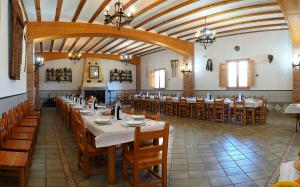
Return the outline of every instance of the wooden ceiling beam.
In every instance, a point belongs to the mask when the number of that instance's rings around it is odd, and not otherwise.
[[[282,9],[287,20],[289,26],[289,30],[292,37],[293,44],[295,45],[299,45],[300,43],[300,26],[299,22],[300,18],[300,1],[298,0],[278,0],[280,3],[281,9]]]
[[[132,45],[136,43],[138,43],[138,41],[135,41],[122,47],[114,51],[112,51],[112,54],[116,53],[123,50],[124,49],[125,49]],[[125,41],[130,41],[128,40],[127,40]]]
[[[215,13],[208,15],[193,19],[177,24],[174,25],[159,31],[158,32],[159,34],[162,33],[175,29],[181,27],[185,25],[191,24],[195,22],[204,20],[205,18],[208,19],[215,17],[233,13],[245,10],[249,10],[253,9],[264,8],[279,5],[277,2],[274,2],[270,3],[258,4],[254,5],[246,6],[235,8],[220,12],[216,13]]]
[[[262,32],[277,31],[288,30],[288,28],[283,28],[279,29],[268,29],[264,30],[252,31],[247,32],[237,33],[230,34],[218,36],[217,38],[219,38],[231,36],[240,35],[244,34],[257,33]]]
[[[19,1],[21,2],[21,6],[26,19],[25,22],[26,24],[29,19],[28,18],[28,17],[26,9],[25,10],[24,0]]]
[[[80,3],[79,3],[74,15],[72,19],[72,22],[76,22],[85,4],[87,0],[81,0]]]
[[[40,0],[36,0],[34,1],[35,3],[36,17],[38,22],[41,21],[41,13],[40,4]]]
[[[199,1],[197,0],[186,0],[188,1],[184,1],[184,2],[167,9],[167,10],[161,12],[155,15],[150,17],[151,18],[145,19],[145,20],[138,24],[133,27],[135,29],[140,27],[151,21],[167,14],[174,11],[191,4]]]
[[[100,39],[92,46],[86,51],[88,53],[89,52],[101,43],[107,38],[104,37]]]
[[[164,25],[172,22],[183,18],[200,12],[213,8],[215,8],[230,4],[242,1],[240,0],[225,0],[227,1],[223,1],[211,4],[201,7],[197,8],[193,10],[179,15],[174,17],[161,22],[158,24],[152,26],[148,28],[146,28],[146,31],[149,31],[162,26]]]
[[[102,4],[101,4],[97,10],[93,15],[88,22],[90,23],[94,22],[94,21],[98,16],[110,2],[112,0],[104,0]]]
[[[157,0],[153,2],[152,3],[136,13],[134,16],[135,16],[135,18],[141,15],[155,7],[161,4],[162,3],[166,2],[166,0]]]
[[[207,22],[206,24],[201,24],[184,29],[176,31],[177,32],[173,32],[169,34],[168,35],[168,36],[172,36],[178,34],[191,30],[203,27],[226,22],[235,20],[240,19],[253,17],[267,15],[278,14],[282,12],[280,10],[276,10],[274,11],[270,11],[255,13],[246,14],[238,16],[227,18],[211,22]]]
[[[129,50],[125,50],[128,52],[143,46],[146,45],[147,45],[147,43],[143,43],[141,44],[136,46],[128,49]]]
[[[285,20],[284,17],[280,17],[276,18],[272,18],[260,19],[247,21],[239,22],[231,24],[229,24],[225,25],[212,28],[209,29],[215,31],[216,31],[216,30],[228,28],[232,27],[239,26],[247,24],[258,23],[274,21],[281,21]],[[178,36],[178,38],[183,38],[193,35],[195,35],[196,32],[190,32],[192,33],[183,34],[185,35]]]
[[[55,18],[55,22],[59,21],[61,13],[62,3],[63,5],[63,0],[57,0],[56,7]],[[54,51],[53,50],[54,44],[54,40],[51,40],[50,47],[50,52]]]
[[[59,52],[63,52],[62,51],[66,42],[67,38],[64,38],[59,49]]]
[[[93,38],[94,37],[89,37],[86,41],[78,50],[79,53],[86,45],[88,45],[88,44]]]
[[[137,49],[132,51],[132,49],[127,51],[130,55],[131,54],[135,53],[139,51],[141,51],[145,49],[153,47],[155,45],[149,45],[151,46],[147,46],[140,48]],[[138,47],[144,46],[142,45]],[[147,45],[147,43],[144,44]],[[130,51],[132,52],[129,52]]]
[[[123,9],[124,7],[124,11],[125,10],[135,3],[136,2],[139,0],[130,0],[124,5]]]
[[[70,47],[68,51],[71,52],[75,46],[78,42],[80,38],[81,37],[77,37],[74,41]]]
[[[44,58],[45,62],[46,63],[50,63],[47,61],[53,60],[64,59],[68,59],[68,52],[36,52],[35,55],[39,56]],[[93,58],[104,59],[108,59],[116,61],[120,61],[120,55],[109,54],[91,53],[82,53],[82,58]],[[132,60],[132,64],[136,64],[140,63],[140,58],[136,56],[133,56]]]
[[[234,32],[242,31],[246,30],[257,29],[265,28],[274,27],[280,27],[287,26],[287,24],[285,23],[283,23],[279,24],[274,24],[262,25],[247,27],[240,28],[238,29],[228,30],[216,33],[220,35],[229,33]],[[186,40],[190,41],[195,39],[195,37],[193,37],[186,39]]]
[[[192,43],[181,40],[171,37],[163,35],[145,31],[135,29],[127,28],[126,27],[122,28],[122,32],[118,31],[115,27],[105,25],[74,22],[28,22],[27,27],[27,35],[28,41],[38,42],[51,39],[60,38],[83,37],[89,36],[90,37],[96,36],[101,37],[106,37],[121,38],[149,43],[166,48],[185,56],[189,56],[194,54],[194,46]]]
[[[135,55],[137,56],[143,56],[155,53],[166,50],[166,49],[159,48],[161,49],[149,50],[148,51],[138,54]]]
[[[127,41],[128,40],[124,40],[114,45],[102,53],[106,53],[112,50],[113,48],[114,50],[117,46],[121,45]]]
[[[119,39],[120,38],[114,38],[112,39],[96,50],[95,53],[97,53],[101,50],[108,46]]]

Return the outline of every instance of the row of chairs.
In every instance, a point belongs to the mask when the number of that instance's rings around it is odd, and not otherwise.
[[[130,142],[122,145],[122,172],[124,179],[125,179],[134,186],[151,186],[159,184],[163,186],[167,186],[167,156],[168,134],[169,125],[167,123],[163,130],[142,132],[139,127],[135,129],[135,138],[134,142]],[[65,112],[66,106],[63,100],[56,98],[57,106],[57,111],[66,126],[70,128],[75,139],[78,149],[78,167],[82,169],[85,177],[87,177],[92,174],[108,171],[105,165],[108,152],[107,148],[95,148],[95,138],[93,134],[86,129],[84,123],[78,110],[70,108],[68,109],[69,113]],[[158,178],[154,181],[151,181],[148,185],[140,184],[140,180],[139,176],[142,169],[148,171],[148,174]],[[147,119],[158,120],[161,118],[159,113],[153,116],[148,114],[144,111],[143,113]],[[135,114],[134,109],[123,109],[122,112],[133,115]],[[95,162],[103,166],[99,166],[90,168],[90,164]],[[144,142],[149,139],[156,143],[149,144]],[[159,164],[162,166],[162,170],[161,175],[158,169]],[[162,142],[154,141],[159,139],[161,138]],[[68,120],[65,119],[70,119],[70,126]],[[155,167],[155,171],[151,169]],[[132,178],[128,176],[132,174]]]
[[[171,97],[167,97],[165,102],[160,101],[159,97],[155,97],[153,101],[146,97],[144,100],[140,97],[132,100],[132,105],[135,109],[140,110],[144,110],[154,112],[158,112],[173,116],[185,117],[189,116],[195,118],[205,120],[213,120],[222,122],[234,120],[234,122],[240,122],[244,124],[247,123],[251,123],[252,119],[252,109],[246,108],[244,101],[234,101],[234,106],[231,108],[224,104],[224,99],[214,99],[214,104],[206,104],[203,98],[197,98],[195,104],[188,104],[186,98],[180,98],[179,102],[173,102]],[[255,121],[261,124],[266,124],[267,100],[262,97],[255,97],[255,99],[263,100],[263,105],[255,110]],[[227,111],[230,110],[231,114]]]
[[[1,174],[9,176],[19,176],[19,186],[24,187],[26,184],[28,173],[29,166],[31,165],[33,150],[37,140],[37,134],[39,129],[40,117],[40,111],[33,111],[29,110],[29,105],[27,101],[21,103],[15,107],[9,110],[8,113],[4,112],[0,121],[0,166]]]

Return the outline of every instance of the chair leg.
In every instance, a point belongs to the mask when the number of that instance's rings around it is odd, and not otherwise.
[[[139,185],[139,169],[135,166],[134,165],[133,172],[133,187],[138,187]]]
[[[85,154],[84,157],[83,165],[84,177],[87,178],[88,178],[89,174],[88,175],[89,170],[88,172],[89,168],[88,165],[89,161],[89,157],[88,154]]]
[[[20,168],[19,173],[19,186],[21,187],[25,187],[25,168]]]

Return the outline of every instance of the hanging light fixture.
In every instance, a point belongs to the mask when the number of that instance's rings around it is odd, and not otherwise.
[[[36,70],[39,68],[44,65],[44,58],[38,56],[38,57],[35,58],[35,64],[34,62],[35,67],[35,71]]]
[[[207,47],[213,43],[216,39],[215,33],[207,28],[206,25],[206,18],[205,21],[205,27],[200,31],[198,30],[195,36],[196,36],[196,40],[195,42],[199,43],[204,46],[205,49],[207,49]]]
[[[115,9],[115,13],[112,15],[110,15],[108,9],[106,9],[105,16],[104,24],[111,24],[117,27],[118,31],[123,26],[129,25],[130,23],[134,18],[130,11],[127,15],[124,12],[124,7],[123,3],[120,2],[120,0],[119,1],[115,3],[114,7]]]
[[[126,49],[125,53],[120,55],[120,58],[121,62],[125,63],[125,65],[126,65],[130,64],[132,59],[132,55],[129,55],[128,52],[127,47],[126,45]]]
[[[70,61],[74,62],[72,63],[77,63],[81,58],[82,54],[79,52],[69,52],[68,56]]]

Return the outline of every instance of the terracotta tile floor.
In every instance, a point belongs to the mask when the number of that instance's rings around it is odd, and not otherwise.
[[[185,119],[163,116],[162,119],[170,121],[175,128],[170,138],[169,151],[169,186],[174,186],[183,187],[188,186],[193,187],[226,186],[251,187],[264,186],[278,176],[276,172],[272,175],[281,161],[296,159],[296,153],[300,146],[300,137],[294,133],[295,117],[285,115],[273,114],[268,117],[268,124],[263,126],[252,126],[232,125],[192,119]],[[56,114],[54,108],[44,108],[38,140],[34,153],[28,181],[27,185],[31,187],[55,186],[60,187],[67,186],[67,182],[70,181],[79,186],[107,186],[106,180],[107,176],[106,174],[91,176],[87,179],[83,178],[82,171],[77,168],[77,149],[74,141],[71,137],[70,133]],[[16,186],[16,178],[6,178],[0,178],[0,186]],[[118,174],[118,184],[115,186],[130,186],[121,180],[120,167],[120,157],[117,158]],[[64,162],[68,168],[64,169]],[[70,174],[65,172],[69,170]]]

